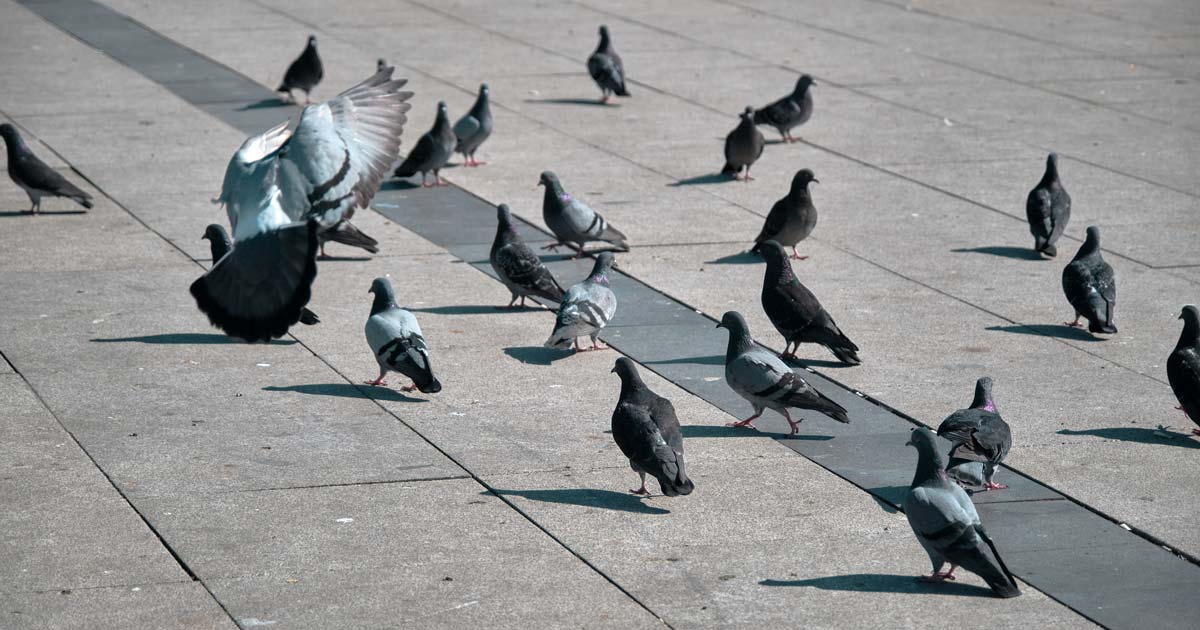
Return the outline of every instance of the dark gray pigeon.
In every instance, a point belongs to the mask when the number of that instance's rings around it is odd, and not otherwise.
[[[1086,240],[1070,263],[1063,270],[1062,283],[1065,296],[1075,311],[1076,317],[1073,322],[1064,322],[1067,326],[1080,327],[1080,317],[1087,318],[1089,332],[1113,334],[1118,332],[1113,320],[1116,301],[1116,284],[1113,269],[1103,258],[1100,249],[1100,229],[1095,226],[1088,226]]]
[[[1012,445],[1011,428],[1001,417],[994,403],[991,391],[993,380],[989,377],[981,377],[976,384],[974,398],[969,408],[957,411],[945,418],[937,430],[937,435],[948,440],[954,445],[949,455],[950,460],[945,472],[965,486],[981,487],[985,490],[1006,489],[1006,485],[994,482],[993,477],[996,469],[1006,456]]]
[[[411,177],[419,172],[422,177],[422,186],[438,186],[448,183],[439,176],[440,169],[445,166],[453,154],[457,139],[450,124],[446,104],[439,101],[435,123],[431,130],[423,135],[395,172],[395,177]],[[426,184],[426,175],[430,171],[434,176],[434,184]]]
[[[211,259],[214,265],[232,249],[232,241],[224,227],[218,224],[209,224],[201,240],[210,240]],[[321,322],[319,317],[312,311],[307,308],[303,308],[300,315],[299,322],[305,325],[314,325]]]
[[[802,169],[794,175],[789,193],[773,205],[751,251],[759,254],[762,244],[768,240],[773,240],[784,246],[792,248],[792,258],[804,261],[809,256],[800,256],[796,250],[796,245],[811,234],[817,222],[817,213],[808,188],[809,183],[820,183],[810,169]]]
[[[493,120],[490,110],[488,85],[485,83],[480,86],[477,98],[470,111],[457,121],[453,127],[453,131],[457,139],[455,152],[460,153],[464,156],[466,166],[470,167],[479,166],[486,163],[475,160],[475,153],[492,132]]]
[[[622,61],[612,44],[607,26],[601,25],[599,29],[600,40],[596,49],[587,61],[587,67],[590,75],[602,91],[601,103],[607,103],[613,93],[622,98],[630,96],[626,88],[625,72]]]
[[[598,341],[597,336],[612,318],[617,307],[617,298],[609,286],[609,273],[615,261],[612,252],[600,252],[591,272],[585,280],[569,288],[562,298],[552,333],[544,344],[546,348],[566,349],[573,346],[576,351],[586,351],[578,346],[578,337],[590,336],[591,346],[588,350],[607,349],[606,345]]]
[[[918,540],[929,556],[933,570],[932,575],[918,577],[919,582],[940,582],[955,579],[954,570],[960,566],[980,576],[999,598],[1019,597],[1020,592],[1015,579],[1005,565],[982,525],[974,505],[964,490],[950,480],[945,471],[945,458],[938,452],[934,434],[928,428],[920,427],[912,432],[908,445],[915,446],[918,452],[917,468],[903,507],[906,517]],[[951,566],[947,572],[940,572],[947,561]]]
[[[372,282],[369,292],[374,294],[370,315],[365,326],[366,339],[379,365],[380,373],[376,380],[365,383],[375,386],[382,385],[386,373],[390,371],[398,372],[414,381],[411,385],[402,387],[400,391],[409,392],[416,389],[424,393],[439,393],[443,387],[433,373],[427,345],[415,316],[397,305],[392,287],[387,278],[379,277]]]
[[[73,185],[60,174],[39,159],[26,144],[14,126],[8,123],[0,124],[0,136],[5,140],[7,152],[7,168],[10,178],[29,195],[31,203],[30,213],[37,214],[40,210],[41,197],[45,196],[66,197],[88,209],[93,207],[90,195]]]
[[[734,176],[735,180],[750,181],[754,179],[750,175],[750,169],[753,163],[761,156],[765,143],[763,136],[756,128],[753,121],[753,108],[748,106],[741,115],[741,120],[738,126],[728,134],[725,143],[724,153],[726,161],[721,173]],[[741,172],[745,169],[744,178]]]
[[[1184,326],[1176,346],[1170,355],[1166,364],[1168,380],[1180,404],[1179,409],[1196,424],[1200,426],[1200,312],[1195,305],[1188,305],[1183,307],[1180,318],[1184,320]],[[1193,429],[1194,434],[1200,435],[1200,429]]]
[[[577,249],[576,259],[582,254],[584,245],[591,241],[602,241],[610,243],[620,251],[629,251],[625,235],[611,225],[597,212],[565,192],[557,176],[552,171],[544,171],[540,176],[538,185],[546,187],[543,202],[543,219],[559,242],[543,247],[555,252],[558,246],[566,245]]]
[[[1047,159],[1045,173],[1039,182],[1028,194],[1026,205],[1027,217],[1031,232],[1035,239],[1035,250],[1050,257],[1056,256],[1057,252],[1055,244],[1064,232],[1070,217],[1071,198],[1061,184],[1057,168],[1057,155],[1051,152]]]
[[[783,415],[791,426],[791,436],[798,432],[799,422],[792,420],[787,408],[809,409],[817,411],[843,423],[850,422],[845,409],[819,392],[774,354],[754,344],[743,316],[734,310],[724,314],[717,328],[725,328],[730,332],[725,363],[725,380],[733,390],[752,404],[755,413],[747,419],[733,423],[728,426],[755,428],[752,423],[767,407]]]
[[[778,130],[785,142],[790,143],[798,140],[791,135],[790,130],[807,122],[811,117],[813,110],[813,96],[810,88],[814,85],[813,77],[805,73],[798,80],[792,93],[764,107],[754,111],[753,122],[757,125],[769,125]]]
[[[840,329],[812,292],[797,279],[784,250],[777,242],[770,240],[763,243],[762,251],[767,263],[761,297],[762,306],[769,319],[784,338],[786,343],[783,358],[794,357],[800,343],[815,343],[826,347],[842,362],[851,365],[859,365],[858,348]],[[789,352],[788,346],[795,345]]]
[[[317,39],[315,35],[310,35],[306,47],[299,57],[288,67],[282,82],[276,91],[286,93],[289,100],[294,100],[291,90],[300,89],[305,93],[305,105],[310,104],[310,92],[323,79],[323,66],[317,50]]]
[[[639,495],[650,495],[646,485],[646,473],[650,474],[658,480],[663,494],[667,496],[688,495],[694,490],[694,484],[686,475],[684,461],[682,432],[672,403],[649,389],[642,380],[633,362],[625,357],[617,358],[612,372],[617,373],[621,380],[621,389],[617,405],[612,416],[612,435],[619,448],[629,460],[630,466],[641,477],[641,486],[630,491]]]
[[[497,231],[490,253],[489,259],[500,280],[509,288],[513,298],[507,306],[498,308],[524,308],[526,296],[540,297],[557,302],[562,302],[564,290],[534,252],[517,233],[514,227],[509,207],[505,204],[500,204],[497,209],[498,222]],[[515,306],[519,296],[521,305]]]
[[[363,232],[349,221],[355,215],[355,208],[351,207],[344,211],[342,219],[330,227],[322,230],[319,234],[319,258],[327,258],[324,248],[326,243],[331,241],[359,248],[376,255],[379,251],[378,241]]]

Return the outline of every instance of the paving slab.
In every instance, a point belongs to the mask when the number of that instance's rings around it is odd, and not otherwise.
[[[120,627],[148,627],[185,630],[208,629],[232,630],[238,627],[199,582],[190,581],[179,583],[59,590],[23,593],[0,593],[3,623],[13,627],[42,629],[77,628],[96,629]]]

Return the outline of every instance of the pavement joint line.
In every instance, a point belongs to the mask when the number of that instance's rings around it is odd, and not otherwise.
[[[109,589],[126,589],[169,585],[188,584],[199,580],[172,580],[149,582],[140,582],[121,584],[112,584],[75,587],[56,587],[25,590],[0,590],[0,593],[12,595],[23,594],[72,593],[78,591],[93,591]]]
[[[471,479],[471,476],[465,475],[446,475],[407,479],[377,480],[345,482],[272,487],[233,489],[204,494],[230,494],[301,490],[383,485],[414,484],[416,483]]]

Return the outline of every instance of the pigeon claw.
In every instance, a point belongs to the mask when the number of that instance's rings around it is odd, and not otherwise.
[[[941,583],[947,581],[955,581],[956,579],[952,570],[944,573],[937,573],[927,576],[918,576],[915,581],[926,583]]]
[[[630,492],[635,495],[645,496],[649,496],[650,492],[644,485],[640,488],[636,489],[631,489]]]
[[[1080,319],[1077,315],[1077,318],[1072,322],[1063,322],[1063,324],[1069,327],[1078,328],[1082,328],[1082,324],[1080,323]]]
[[[363,383],[373,386],[380,386],[385,384],[382,378],[374,380],[367,380]]]
[[[1200,436],[1200,429],[1193,429],[1192,432],[1195,435]]]
[[[417,385],[414,383],[407,386],[402,387],[399,389],[403,392],[411,392],[417,389]]]
[[[988,481],[982,486],[987,490],[993,490],[1008,489],[1008,485],[1002,484]]]

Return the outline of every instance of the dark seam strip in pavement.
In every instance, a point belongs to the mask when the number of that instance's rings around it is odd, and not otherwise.
[[[976,495],[977,507],[1014,571],[1031,585],[1090,619],[1108,627],[1188,627],[1200,613],[1200,604],[1189,595],[1200,586],[1200,568],[1170,553],[1148,535],[1133,535],[1111,518],[1014,470],[1008,491]],[[148,77],[225,122],[250,134],[267,128],[292,107],[263,115],[259,110],[203,107],[212,103],[252,103],[275,95],[236,72],[149,30],[125,16],[89,1],[19,0],[54,24]],[[626,354],[689,392],[732,414],[745,410],[746,403],[724,385],[721,375],[726,336],[713,330],[713,319],[622,272],[612,278],[623,307],[602,336]],[[820,434],[778,441],[893,507],[899,508],[913,470],[915,455],[902,443],[916,420],[807,369],[812,383],[851,412],[854,424],[842,425],[818,418]],[[381,214],[491,275],[487,255],[494,233],[494,206],[455,186],[430,190],[390,181],[377,196]],[[631,593],[423,435],[422,437],[511,507],[653,615],[663,620]],[[591,261],[549,257],[546,264],[561,277],[579,278],[586,275]],[[181,76],[214,77],[198,92],[170,85]],[[552,240],[537,227],[525,222],[520,229],[531,242]],[[145,43],[157,49],[150,56],[136,49]],[[118,37],[114,31],[137,31],[132,37]],[[169,77],[156,70],[164,65],[172,67]],[[187,97],[203,93],[205,102]],[[213,100],[224,90],[229,98]]]

